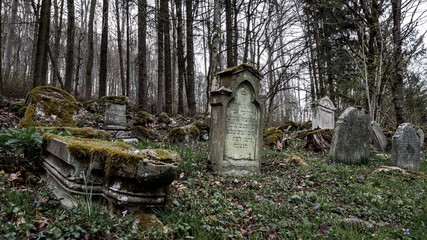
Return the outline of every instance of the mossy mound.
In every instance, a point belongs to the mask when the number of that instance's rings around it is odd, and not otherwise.
[[[25,101],[23,98],[22,100],[12,103],[9,107],[9,111],[16,113],[25,106]]]
[[[295,123],[295,122],[290,120],[290,121],[285,122],[285,123],[277,129],[281,130],[282,132],[289,131],[287,132],[292,132],[298,130],[300,126],[299,124]]]
[[[171,142],[176,143],[183,143],[187,140],[192,141],[194,141],[198,139],[200,135],[200,132],[198,128],[194,125],[185,125],[187,126],[173,128],[170,132],[169,134],[169,138]]]
[[[172,121],[168,115],[168,114],[164,112],[160,112],[158,116],[159,120],[160,123],[164,123],[168,124],[172,122]]]
[[[155,139],[157,138],[157,134],[153,131],[145,127],[139,126],[134,126],[132,129],[135,134],[135,136],[139,139]]]
[[[35,88],[27,95],[26,102],[29,104],[25,112],[25,116],[21,121],[19,126],[22,127],[50,126],[75,127],[76,125],[73,119],[74,114],[78,107],[77,102],[72,95],[63,90],[49,86],[41,86]]]
[[[204,122],[200,121],[196,121],[194,124],[199,130],[200,131],[204,130],[208,131],[209,129],[209,128]]]
[[[268,147],[273,147],[276,145],[277,141],[282,141],[284,133],[280,130],[276,128],[271,128],[264,131],[263,137],[265,145],[270,146]]]
[[[148,123],[152,123],[154,118],[153,117],[152,115],[144,111],[139,111],[133,119],[135,127],[136,126],[144,126]]]
[[[48,130],[52,130],[50,131],[56,130],[56,132],[63,132],[67,131],[71,133],[74,136],[81,136],[87,138],[105,140],[111,140],[112,138],[110,133],[106,131],[102,130],[95,130],[91,128],[87,127],[83,128],[71,127],[38,127],[36,128],[39,132],[41,129]]]
[[[19,118],[23,118],[25,115],[25,111],[26,113],[27,106],[24,106],[22,107],[17,111],[16,116],[21,117]]]
[[[93,100],[89,100],[87,101],[86,101],[82,104],[84,109],[85,108],[88,111],[93,112],[91,113],[96,112],[98,111],[98,105],[97,101]]]

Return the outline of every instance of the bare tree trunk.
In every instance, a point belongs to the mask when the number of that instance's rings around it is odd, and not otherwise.
[[[393,26],[393,31],[394,53],[394,65],[393,84],[392,88],[393,94],[393,100],[395,108],[397,126],[407,121],[406,114],[403,102],[404,94],[403,72],[402,53],[402,48],[401,25],[401,0],[392,0]]]
[[[130,31],[131,25],[130,27],[129,8],[129,0],[127,0],[126,3],[126,21],[127,25],[126,38],[127,38],[126,43],[126,67],[126,96],[130,97],[131,96],[130,91]]]
[[[147,49],[146,44],[146,32],[147,26],[146,28],[147,14],[147,0],[138,0],[138,50],[139,48],[138,57],[138,64],[139,68],[138,81],[139,85],[138,92],[138,106],[139,110],[143,110],[148,111],[147,101],[148,99],[147,94],[148,96],[147,89],[147,70],[146,53]]]
[[[122,36],[120,27],[120,23],[119,4],[119,0],[117,0],[115,1],[116,5],[116,16],[117,32],[118,50],[119,54],[119,58],[120,78],[122,87],[122,91],[121,95],[125,96],[126,94],[126,86],[124,73],[123,58],[122,40]]]
[[[226,20],[226,43],[227,63],[227,68],[234,66],[233,61],[233,30],[232,17],[232,13],[231,0],[225,0]]]
[[[61,5],[59,10],[58,8],[59,8],[58,4],[58,0],[55,0],[55,5],[54,9],[55,9],[54,13],[55,23],[55,36],[53,54],[51,61],[55,62],[56,66],[58,61],[59,56],[60,48],[61,33],[62,25],[64,1],[61,1]],[[57,75],[58,73],[57,69],[53,68],[52,69],[52,86],[56,86],[57,84],[57,80],[61,77]]]
[[[49,36],[50,16],[51,0],[42,0],[41,10],[40,13],[39,32],[37,42],[36,52],[33,70],[34,70],[33,81],[33,87],[39,86],[46,85],[46,81],[48,66],[48,58]]]
[[[186,1],[186,9],[187,13],[186,17],[187,43],[187,85],[186,91],[187,93],[189,111],[189,115],[194,117],[196,115],[196,111],[195,88],[194,64],[194,55],[193,32],[193,23],[194,19],[193,12],[193,1]]]
[[[108,0],[103,0],[102,27],[101,45],[100,54],[100,68],[99,79],[99,99],[107,94],[107,62],[108,40]]]
[[[66,61],[65,82],[65,90],[70,93],[72,93],[72,87],[74,68],[74,56],[75,34],[75,30],[74,32],[75,25],[74,4],[74,0],[67,0],[68,21],[67,24],[67,48]]]
[[[183,27],[182,4],[182,0],[175,0],[176,4],[177,14],[177,18],[178,22],[177,27],[177,40],[178,74],[178,114],[184,114],[184,98],[183,89],[184,85],[185,69],[184,47],[183,42],[184,35],[183,32]]]
[[[164,2],[164,18],[165,16],[164,23],[164,47],[165,69],[165,111],[170,115],[172,115],[172,107],[173,102],[172,87],[172,78],[171,55],[171,44],[170,37],[169,4],[169,0],[163,0]]]
[[[86,90],[86,100],[88,100],[91,98],[92,86],[93,82],[92,80],[92,76],[94,57],[94,42],[93,37],[94,19],[96,4],[96,0],[91,0],[91,1],[88,26],[88,55],[86,69],[85,92]]]
[[[5,67],[4,72],[5,70],[4,76],[6,80],[9,80],[9,76],[11,69],[11,65],[12,43],[14,39],[16,23],[15,24],[17,14],[18,6],[18,0],[14,0],[12,7],[11,14],[8,25],[8,32],[6,37],[5,50]]]
[[[2,54],[1,55],[2,43],[1,45],[2,41],[1,34],[0,35],[0,96],[4,95],[3,94],[3,77],[2,62],[1,58]],[[2,28],[1,13],[2,5],[3,7],[2,0],[0,0],[0,31]]]
[[[158,19],[157,31],[158,39],[158,75],[157,101],[157,108],[156,110],[158,114],[164,110],[164,102],[165,98],[164,89],[164,38],[164,16],[163,14],[165,10],[164,3],[165,0],[160,0]]]

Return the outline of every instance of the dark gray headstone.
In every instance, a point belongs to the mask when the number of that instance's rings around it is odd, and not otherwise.
[[[371,131],[370,117],[363,108],[359,107],[355,108],[349,106],[337,120],[330,149],[329,156],[330,159],[335,162],[339,162],[349,164],[358,164],[362,163],[368,159],[370,153],[371,137]]]
[[[372,128],[372,141],[376,149],[382,150],[382,151],[386,150],[387,144],[387,139],[382,130],[380,124],[374,121],[371,122]]]
[[[409,123],[402,123],[398,128],[392,138],[392,157],[393,163],[400,167],[407,168],[411,170],[418,170],[420,166],[420,140],[415,129],[413,125]]]

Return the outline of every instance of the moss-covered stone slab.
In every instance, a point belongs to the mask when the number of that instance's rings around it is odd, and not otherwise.
[[[101,197],[112,206],[124,206],[144,209],[164,205],[168,197],[168,189],[173,180],[177,179],[177,167],[181,157],[175,152],[162,149],[148,149],[142,150],[136,149],[127,144],[120,142],[113,142],[67,136],[59,136],[47,133],[43,135],[43,147],[40,164],[49,177],[50,181],[60,186],[68,193],[83,195],[89,192]]]
[[[185,125],[187,126],[173,128],[170,132],[168,137],[170,142],[174,144],[176,144],[190,147],[195,145],[198,143],[199,135],[200,137],[200,132],[198,128],[193,124],[189,125]]]
[[[78,107],[77,102],[72,95],[63,90],[49,86],[41,86],[35,88],[27,95],[26,102],[28,106],[25,112],[24,118],[20,121],[20,127],[33,127],[42,126],[51,127],[55,126],[68,127],[77,127],[73,119],[73,118]]]

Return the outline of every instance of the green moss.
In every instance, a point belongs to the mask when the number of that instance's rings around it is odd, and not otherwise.
[[[207,130],[208,128],[208,127],[204,122],[200,121],[196,121],[194,124],[198,129],[198,130],[202,131],[200,130]]]
[[[169,138],[177,139],[177,140],[181,142],[185,140],[185,137],[186,133],[184,129],[180,127],[175,127],[177,128],[173,128],[169,134]]]
[[[162,113],[159,113],[158,118],[159,116],[159,122],[164,123],[165,123],[169,124],[171,121],[171,120],[168,115],[168,114],[164,112],[160,112]]]
[[[141,126],[134,126],[133,129],[134,132],[138,133],[137,136],[139,135],[143,135],[141,137],[147,138],[152,137],[156,137],[156,133],[153,131]]]
[[[305,129],[308,130],[312,128],[312,121],[310,121],[312,120],[308,121],[302,124],[301,124],[300,128],[301,126],[301,129]]]
[[[125,96],[104,96],[99,99],[100,105],[104,104],[106,102],[111,102],[115,104],[122,104],[124,105],[129,103],[129,101],[127,97]]]
[[[24,118],[20,123],[20,127],[41,126],[60,126],[75,127],[76,125],[73,120],[74,113],[78,108],[77,102],[72,95],[61,89],[48,86],[42,86],[34,88],[27,96],[29,100],[29,106],[33,106],[30,111],[26,110]],[[42,111],[46,117],[38,119],[35,111]],[[57,117],[52,118],[53,115]]]
[[[274,127],[266,130],[265,129],[263,136],[265,144],[269,146],[273,146],[275,145],[277,141],[282,141],[284,135],[282,131]]]
[[[22,107],[18,110],[16,115],[21,118],[25,116],[25,111],[26,113],[27,106],[23,106],[25,107]]]
[[[25,106],[25,100],[22,100],[15,102],[10,105],[9,107],[9,111],[13,112],[17,112],[21,109],[22,109],[23,106]]]
[[[37,131],[42,129],[47,130],[55,130],[59,132],[69,131],[72,135],[77,136],[82,136],[86,138],[100,139],[103,140],[112,140],[111,135],[108,131],[98,130],[96,131],[91,128],[87,127],[83,128],[71,127],[37,127]]]
[[[289,127],[291,128],[287,131],[295,131],[299,128],[299,124],[298,124],[293,121],[288,121],[283,124],[283,125],[279,127],[279,130],[284,131],[288,129]]]
[[[325,138],[327,140],[330,142],[332,141],[333,133],[333,129],[315,129],[317,130],[309,131],[304,135],[306,136],[313,135],[311,134],[320,133],[318,132],[322,133],[322,134]]]
[[[194,138],[197,138],[200,134],[200,132],[198,128],[194,125],[188,125],[183,127],[186,133],[190,133]]]

